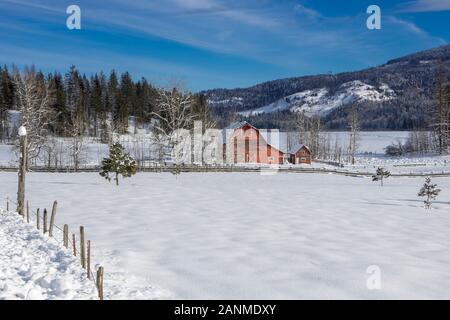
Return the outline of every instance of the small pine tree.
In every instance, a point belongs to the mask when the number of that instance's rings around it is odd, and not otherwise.
[[[391,176],[391,173],[383,168],[381,168],[379,167],[376,172],[376,174],[372,176],[372,181],[380,181],[381,185],[382,187],[383,185],[383,180]]]
[[[102,170],[99,174],[110,182],[112,178],[111,175],[113,176],[117,186],[119,185],[119,174],[123,176],[123,178],[130,177],[136,173],[137,169],[136,162],[129,154],[125,153],[124,147],[119,143],[115,143],[110,146],[109,151],[109,158],[104,158],[102,162]]]
[[[181,168],[179,164],[176,164],[171,172],[172,172],[173,176],[174,174],[176,178],[181,174]]]
[[[425,182],[418,194],[419,197],[428,197],[426,198],[428,199],[424,200],[425,207],[426,209],[430,209],[432,204],[432,200],[433,200],[438,196],[442,189],[438,189],[436,184],[431,183],[431,179],[430,177],[426,177]]]

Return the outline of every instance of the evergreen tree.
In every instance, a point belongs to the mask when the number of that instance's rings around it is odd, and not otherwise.
[[[198,94],[193,97],[192,111],[195,115],[195,120],[203,122],[202,123],[203,129],[203,133],[208,129],[213,128],[215,127],[215,123],[212,118],[211,116],[209,104],[208,104],[206,96],[203,94]]]
[[[15,92],[14,83],[12,77],[9,72],[6,66],[4,68],[0,68],[0,141],[4,140],[7,136],[8,118],[8,110],[13,109],[14,105],[14,100]]]
[[[109,157],[103,159],[102,164],[102,170],[99,174],[110,182],[113,177],[118,187],[119,184],[119,175],[122,175],[123,178],[130,177],[135,174],[136,174],[137,168],[135,160],[127,153],[125,153],[124,147],[119,143],[115,143],[110,146],[109,153]]]
[[[154,110],[156,101],[157,94],[157,90],[151,86],[145,78],[142,78],[136,85],[136,103],[135,108],[136,108],[135,112],[136,120],[138,127],[142,127],[146,123],[148,123],[151,119],[151,114]]]
[[[91,84],[90,83],[91,90],[90,105],[91,103],[90,110],[91,115],[92,113],[92,118],[93,124],[92,122],[93,129],[92,133],[95,138],[99,135],[99,129],[102,125],[103,119],[105,119],[105,109],[103,101],[102,92],[102,85],[99,77],[96,73],[90,80]]]
[[[107,111],[111,113],[111,114],[115,114],[116,112],[117,106],[118,86],[118,81],[117,76],[115,70],[112,70],[110,74],[108,82],[107,95],[106,104],[107,102]]]
[[[383,185],[383,180],[391,176],[391,173],[383,168],[381,168],[379,167],[376,172],[376,174],[372,176],[372,181],[380,181],[381,185],[382,187]]]
[[[4,102],[4,98],[2,94],[2,84],[0,81],[0,141],[1,143],[4,139],[6,131],[6,127],[8,122],[8,110],[7,110]],[[0,74],[2,73],[1,66],[0,68]]]
[[[114,119],[116,124],[117,132],[120,134],[126,134],[128,130],[128,119],[130,114],[134,115],[133,107],[135,104],[135,89],[131,77],[127,71],[121,77],[120,87],[117,102],[117,107],[116,112],[114,115]]]
[[[418,194],[419,197],[428,197],[424,201],[425,207],[426,209],[430,209],[432,204],[432,200],[433,200],[438,196],[442,189],[438,189],[436,184],[431,183],[431,179],[430,177],[426,177],[425,182]]]
[[[61,74],[56,73],[49,75],[48,80],[50,86],[55,93],[55,98],[51,106],[54,111],[56,117],[54,123],[51,125],[53,133],[54,133],[58,136],[67,136],[69,133],[67,129],[67,124],[70,123],[70,114],[66,108],[66,100],[63,80]]]

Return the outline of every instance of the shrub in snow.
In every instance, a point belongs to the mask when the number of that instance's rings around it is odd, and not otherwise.
[[[372,181],[380,181],[381,185],[382,187],[383,185],[383,180],[391,176],[391,173],[383,168],[378,168],[375,175],[372,176]]]
[[[385,153],[387,156],[398,157],[405,155],[406,153],[403,145],[399,142],[398,144],[394,144],[388,145],[385,149]]]
[[[176,177],[181,174],[181,168],[179,164],[176,164],[171,172],[172,172],[172,174],[176,176]]]
[[[110,182],[113,175],[116,185],[119,185],[119,174],[123,176],[123,178],[130,177],[136,173],[137,169],[136,162],[129,154],[125,153],[124,148],[120,143],[115,143],[109,147],[109,158],[103,158],[101,171],[102,170],[99,174]]]
[[[436,184],[431,183],[431,178],[427,177],[423,186],[419,192],[418,195],[420,197],[428,197],[424,200],[425,208],[430,210],[432,202],[431,201],[435,199],[439,194],[441,191],[441,189],[438,189]]]

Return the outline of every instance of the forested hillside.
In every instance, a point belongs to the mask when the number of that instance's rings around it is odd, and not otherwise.
[[[28,129],[36,136],[43,136],[48,134],[64,137],[90,136],[100,138],[106,142],[111,133],[123,134],[136,132],[139,128],[145,128],[154,120],[164,123],[161,119],[171,121],[169,111],[177,112],[174,117],[181,115],[185,118],[184,124],[191,127],[193,120],[202,120],[209,119],[206,101],[201,95],[195,95],[180,88],[170,88],[164,89],[153,86],[144,78],[135,81],[127,71],[119,75],[113,70],[108,74],[101,72],[87,76],[80,73],[73,65],[65,75],[57,72],[46,74],[31,67],[20,70],[5,66],[0,68],[0,141],[8,140],[15,135],[19,124],[28,122]],[[188,106],[180,106],[179,101],[184,101]],[[173,110],[168,110],[167,101]]]
[[[245,118],[260,127],[291,129],[295,127],[295,120],[292,113],[301,110],[308,112],[309,108],[325,112],[319,112],[324,126],[329,129],[348,129],[347,120],[350,108],[356,104],[361,113],[362,129],[377,129],[404,130],[418,128],[426,128],[430,123],[429,111],[435,98],[436,78],[440,64],[443,68],[447,82],[450,75],[450,45],[437,48],[392,60],[383,65],[361,71],[300,77],[272,81],[259,84],[253,87],[229,90],[225,89],[215,89],[204,92],[208,99],[214,113],[221,123],[226,124],[230,119]],[[347,88],[355,83],[360,83],[352,91]],[[384,98],[376,96],[384,93],[390,91]],[[361,93],[361,86],[366,86],[365,91]]]

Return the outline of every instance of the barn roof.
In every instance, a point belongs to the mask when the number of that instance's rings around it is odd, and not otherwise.
[[[228,129],[235,130],[241,128],[245,125],[247,124],[253,127],[251,124],[246,121],[239,121],[241,122],[236,122],[232,123],[227,127],[224,129]]]
[[[309,151],[310,151],[309,147],[303,144],[296,144],[294,145],[289,149],[288,153],[293,154],[297,153],[300,150],[304,147],[305,148]]]

